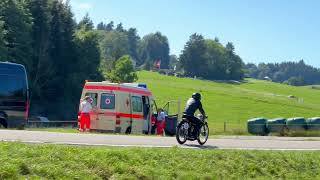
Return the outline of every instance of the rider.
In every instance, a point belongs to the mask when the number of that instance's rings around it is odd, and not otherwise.
[[[205,116],[205,112],[202,106],[201,99],[201,94],[199,93],[193,93],[191,98],[187,101],[186,106],[184,112],[183,118],[187,118],[188,119],[197,126],[196,127],[195,135],[198,135],[198,131],[199,131],[202,124],[202,121],[196,117],[195,118],[194,114],[198,108],[199,110],[203,116],[203,117],[207,117]]]

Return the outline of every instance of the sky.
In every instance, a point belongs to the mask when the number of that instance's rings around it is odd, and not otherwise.
[[[232,42],[235,46],[236,53],[247,63],[294,61],[298,61],[302,59],[308,64],[320,68],[320,0],[201,0],[197,1],[193,0],[71,0],[72,9],[76,19],[78,22],[87,12],[95,24],[101,22],[108,23],[113,20],[116,25],[121,22],[125,28],[135,27],[138,31],[138,34],[142,37],[147,34],[159,31],[168,37],[170,48],[170,53],[179,55],[183,49],[191,34],[196,33],[202,34],[206,38],[213,38],[218,37],[221,43],[225,45],[228,42]]]

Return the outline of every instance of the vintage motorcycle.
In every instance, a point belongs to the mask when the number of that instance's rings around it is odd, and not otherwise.
[[[176,138],[179,144],[184,144],[187,140],[192,141],[193,141],[197,140],[200,145],[201,145],[205,144],[208,139],[209,134],[209,130],[207,120],[208,116],[205,117],[201,115],[197,115],[198,119],[200,119],[202,123],[199,131],[197,135],[195,132],[195,124],[190,121],[187,117],[183,117],[181,122],[178,125],[176,129]]]

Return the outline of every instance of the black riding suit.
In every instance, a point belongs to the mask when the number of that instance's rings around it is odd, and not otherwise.
[[[183,118],[187,118],[188,119],[197,126],[196,127],[195,135],[197,135],[199,130],[200,130],[201,124],[202,126],[202,121],[196,117],[195,118],[194,114],[198,108],[199,110],[203,116],[205,116],[205,112],[203,108],[202,109],[202,105],[201,101],[193,98],[191,98],[187,101],[186,106],[184,112]]]

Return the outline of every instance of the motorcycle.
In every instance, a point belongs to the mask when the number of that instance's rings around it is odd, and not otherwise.
[[[202,123],[199,131],[198,134],[195,134],[195,124],[190,121],[187,117],[182,118],[182,120],[178,125],[176,131],[176,138],[179,144],[184,144],[187,140],[192,141],[193,141],[197,140],[200,145],[204,145],[208,139],[209,134],[209,130],[207,120],[208,116],[205,117],[201,115],[198,115],[198,119],[200,119]]]

